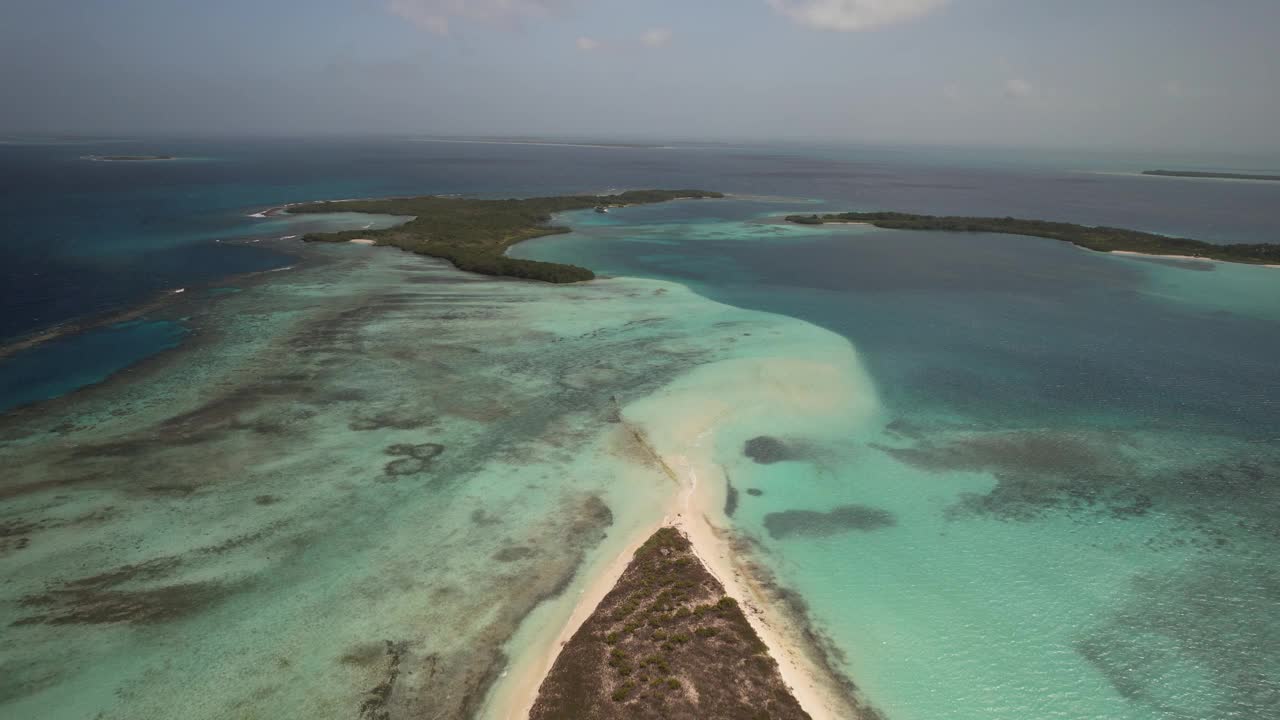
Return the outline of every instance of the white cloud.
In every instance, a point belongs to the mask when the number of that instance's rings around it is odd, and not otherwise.
[[[423,29],[440,34],[448,33],[452,22],[457,19],[494,22],[507,22],[524,18],[544,16],[556,12],[576,0],[389,0],[389,11]]]
[[[1036,89],[1032,84],[1024,79],[1015,77],[1006,81],[1004,89],[1004,94],[1008,97],[1014,99],[1020,99],[1027,98],[1035,94]]]
[[[656,28],[643,33],[641,37],[641,42],[645,45],[649,47],[659,48],[668,46],[672,40],[673,34],[672,30],[665,28]]]
[[[943,7],[950,0],[766,0],[777,11],[798,23],[821,29],[845,31],[862,31],[918,18]]]
[[[595,39],[587,37],[579,37],[576,41],[576,45],[579,50],[586,51],[592,51],[601,48],[601,42]]]

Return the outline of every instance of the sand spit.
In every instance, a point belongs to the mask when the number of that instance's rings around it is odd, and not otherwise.
[[[748,621],[777,663],[781,677],[805,712],[817,720],[876,717],[851,691],[851,684],[831,666],[809,628],[784,605],[770,580],[754,567],[723,516],[725,485],[713,455],[718,434],[734,445],[739,435],[749,436],[784,423],[789,428],[847,427],[864,421],[878,406],[876,396],[851,347],[841,338],[806,324],[790,321],[769,333],[746,338],[732,358],[695,368],[660,391],[623,408],[623,422],[644,447],[651,469],[671,479],[675,486],[662,521],[631,535],[625,549],[605,568],[592,576],[556,641],[537,666],[528,665],[501,690],[495,716],[513,720],[526,718],[535,702],[541,681],[551,669],[562,645],[571,639],[621,577],[635,551],[650,534],[667,525],[688,536],[692,551],[730,596],[738,600]],[[802,348],[798,355],[819,360],[774,356],[777,347]]]
[[[566,287],[480,278],[416,256],[291,243],[302,259],[294,271],[239,279],[236,294],[171,294],[165,317],[180,315],[195,331],[187,344],[71,396],[8,414],[0,421],[0,453],[7,457],[3,491],[17,533],[0,561],[6,576],[0,618],[13,638],[4,653],[13,691],[0,700],[0,716],[168,717],[179,706],[191,720],[222,718],[229,708],[257,716],[351,717],[375,712],[397,717],[491,717],[496,696],[529,660],[544,660],[583,589],[619,554],[617,545],[694,506],[677,480],[695,481],[676,460],[727,407],[707,404],[716,379],[774,387],[772,347],[826,358],[830,334],[795,321],[712,303],[675,284],[615,279]],[[749,418],[776,394],[736,391],[729,403]],[[665,435],[662,418],[698,416]],[[531,674],[534,691],[546,666]]]
[[[774,662],[761,662],[762,643],[737,603],[697,558],[687,537],[670,525],[655,532],[636,553],[616,585],[563,650],[543,684],[530,716],[532,720],[572,717],[617,718],[651,715],[676,718],[751,717],[763,714],[779,720],[801,720],[810,718],[786,687]]]

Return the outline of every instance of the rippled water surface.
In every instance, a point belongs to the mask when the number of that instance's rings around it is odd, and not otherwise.
[[[527,258],[576,259],[618,274],[679,279],[713,299],[804,319],[836,331],[854,342],[883,403],[875,421],[820,431],[723,424],[716,438],[719,462],[732,485],[732,524],[758,541],[763,561],[804,598],[813,616],[843,653],[848,671],[886,715],[897,718],[1268,718],[1280,711],[1280,580],[1274,566],[1280,523],[1280,269],[1102,256],[1052,241],[1018,237],[885,231],[867,227],[788,228],[769,221],[770,205],[743,203],[677,223],[703,208],[641,208],[583,220],[582,232],[534,241],[516,251]]]
[[[1098,255],[1044,239],[784,225],[776,216],[793,211],[876,209],[1024,216],[1097,223],[1225,241],[1274,241],[1278,187],[1106,174],[1167,164],[1146,158],[977,157],[930,151],[777,147],[567,148],[354,141],[342,143],[195,143],[136,149],[201,159],[171,164],[83,163],[84,147],[2,146],[5,225],[0,335],[11,340],[73,321],[92,328],[0,357],[0,569],[7,580],[0,592],[0,715],[22,718],[255,717],[500,717],[490,700],[546,650],[588,577],[659,516],[674,487],[652,450],[708,454],[721,472],[709,481],[725,501],[713,520],[733,529],[828,642],[831,660],[887,718],[1273,718],[1280,714],[1280,365],[1280,269]],[[683,202],[561,217],[577,231],[522,244],[512,254],[586,265],[614,278],[567,288],[478,277],[395,250],[354,246],[300,248],[286,237],[306,230],[290,217],[247,217],[269,205],[311,199],[435,192],[502,196],[660,186],[702,187],[738,193],[734,200]],[[141,316],[93,324],[149,302]],[[340,216],[342,228],[390,220]]]

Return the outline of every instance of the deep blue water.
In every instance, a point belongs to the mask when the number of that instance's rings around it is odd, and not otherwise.
[[[677,280],[716,300],[801,318],[842,334],[855,345],[883,402],[885,426],[844,440],[824,459],[757,468],[737,457],[734,478],[770,488],[762,500],[744,500],[734,525],[759,538],[782,581],[809,601],[814,621],[859,664],[854,675],[894,717],[1274,718],[1280,705],[1280,580],[1273,564],[1280,524],[1280,270],[1224,265],[1196,265],[1098,255],[1043,239],[832,228],[815,230],[757,222],[762,216],[805,208],[1011,215],[1119,226],[1225,242],[1276,242],[1280,184],[1145,178],[1122,173],[1153,167],[1191,167],[1184,159],[901,149],[700,146],[668,149],[614,149],[351,140],[0,146],[0,214],[4,219],[0,336],[11,338],[91,313],[125,308],[167,289],[215,284],[220,276],[284,266],[289,258],[237,240],[291,232],[281,221],[246,217],[264,206],[309,199],[418,193],[525,195],[646,187],[697,187],[789,199],[673,203],[570,218],[579,231],[522,244],[516,255],[579,262],[602,272]],[[146,318],[60,339],[0,362],[0,409],[65,393],[182,341],[181,325]],[[892,529],[779,540],[761,523],[764,510],[822,512],[849,502],[883,506],[901,519]],[[81,154],[168,153],[190,158],[173,162],[91,163]],[[1241,159],[1201,160],[1196,168],[1241,169]],[[1277,167],[1275,160],[1252,159],[1257,170]]]
[[[368,140],[162,141],[0,145],[0,257],[0,342],[65,321],[126,308],[172,288],[205,285],[227,275],[282,267],[288,258],[255,245],[223,241],[290,232],[275,223],[245,216],[264,207],[294,201],[423,193],[526,195],[643,187],[705,187],[733,192],[829,200],[843,209],[888,209],[925,212],[1015,215],[1123,226],[1219,241],[1267,241],[1276,239],[1272,210],[1280,197],[1276,184],[1212,182],[1138,177],[1113,173],[1140,170],[1154,164],[1187,166],[1192,160],[1106,156],[904,149],[705,145],[655,149],[463,144]],[[179,160],[151,162],[89,162],[85,154],[174,154]],[[118,356],[139,357],[164,348],[154,345]],[[1231,157],[1220,164],[1238,169],[1243,161]],[[0,400],[0,407],[14,406],[16,396]],[[13,372],[9,364],[0,363],[0,376]]]
[[[174,322],[137,320],[100,327],[94,331],[61,337],[45,343],[5,361],[0,376],[0,410],[57,397],[81,387],[102,381],[113,373],[157,352],[177,346],[186,333],[182,326]]]
[[[607,273],[675,280],[721,302],[802,318],[850,338],[862,352],[889,405],[917,412],[920,407],[992,426],[1043,424],[1048,417],[1061,424],[1183,427],[1199,433],[1209,429],[1273,438],[1280,427],[1280,388],[1274,359],[1280,354],[1280,272],[1270,293],[1248,299],[1260,312],[1235,312],[1168,301],[1153,283],[1163,277],[1206,283],[1203,293],[1239,274],[1266,280],[1270,269],[1214,264],[1192,269],[1089,253],[1064,243],[1012,236],[831,228],[806,235],[741,238],[758,206],[690,204],[672,214],[667,208],[633,208],[577,233],[536,240],[514,249],[512,254],[535,259],[578,262]],[[648,225],[646,214],[664,217],[718,214],[727,221]]]

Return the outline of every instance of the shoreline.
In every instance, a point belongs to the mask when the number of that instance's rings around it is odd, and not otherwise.
[[[1105,251],[1105,254],[1142,258],[1153,258],[1184,261],[1196,261],[1234,265],[1241,265],[1280,269],[1280,264],[1245,263],[1197,256],[1159,254],[1120,250]],[[1087,248],[1080,248],[1092,252],[1095,252]]]
[[[801,225],[818,225],[864,221],[880,229],[936,232],[997,234],[1049,239],[1069,243],[1085,249],[1101,252],[1152,256],[1215,260],[1240,264],[1273,265],[1280,256],[1280,243],[1235,243],[1219,244],[1188,238],[1174,237],[1145,231],[1103,226],[1090,226],[1064,222],[1010,217],[956,216],[937,216],[889,211],[859,212],[787,215],[785,221]]]
[[[734,552],[728,529],[713,523],[711,515],[724,504],[713,496],[713,482],[699,482],[699,467],[707,477],[715,466],[708,458],[699,462],[682,455],[664,457],[642,440],[657,466],[679,487],[668,499],[662,519],[637,529],[613,559],[601,570],[594,573],[576,601],[568,618],[537,664],[527,667],[521,676],[508,681],[507,687],[495,701],[507,700],[507,707],[497,712],[505,720],[526,720],[540,693],[541,687],[566,643],[577,633],[618,581],[645,540],[664,527],[674,527],[689,539],[692,551],[706,569],[740,605],[747,620],[767,647],[769,656],[776,661],[780,676],[804,711],[814,720],[855,720],[860,715],[855,706],[839,697],[835,678],[824,679],[825,672],[808,656],[802,634],[790,626],[795,624],[768,600],[763,583],[754,577],[748,564]]]

